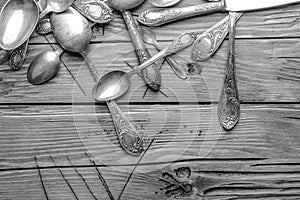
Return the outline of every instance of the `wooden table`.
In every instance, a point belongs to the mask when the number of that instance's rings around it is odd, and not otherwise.
[[[227,39],[212,59],[202,63],[192,64],[190,57],[190,48],[181,51],[175,57],[185,68],[188,73],[188,80],[184,81],[177,78],[165,63],[161,70],[163,80],[161,90],[166,96],[159,92],[148,91],[143,98],[146,86],[140,77],[135,76],[129,92],[117,101],[118,105],[145,138],[145,146],[149,145],[151,138],[156,138],[136,168],[139,158],[130,156],[123,152],[119,145],[108,109],[104,103],[95,103],[91,96],[91,91],[94,81],[82,58],[78,54],[65,53],[62,58],[82,86],[87,95],[82,93],[63,65],[55,78],[46,84],[38,86],[30,85],[27,81],[26,74],[29,65],[36,56],[43,51],[51,48],[44,38],[35,34],[31,37],[26,62],[23,68],[16,72],[11,70],[7,63],[0,66],[0,199],[63,199],[117,199],[122,192],[121,199],[198,199],[300,199],[300,95],[300,5],[294,5],[265,11],[245,13],[237,25],[236,50],[237,54],[237,77],[241,106],[241,120],[234,130],[226,132],[218,124],[216,110],[223,78],[228,44]],[[114,21],[107,25],[103,36],[101,27],[95,26],[89,55],[101,74],[112,69],[129,70],[124,61],[136,66],[137,60],[125,26],[120,14],[116,13]],[[225,17],[227,13],[219,13],[187,19],[154,29],[162,46],[166,45],[183,31],[198,29],[204,31]],[[205,2],[201,0],[184,0],[176,6],[186,6]],[[147,1],[141,7],[133,11],[136,15],[151,5]],[[46,37],[57,47],[52,35]],[[155,52],[154,48],[149,46],[152,56]]]

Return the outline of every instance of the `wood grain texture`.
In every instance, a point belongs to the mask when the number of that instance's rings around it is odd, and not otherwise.
[[[237,40],[236,45],[237,79],[240,98],[242,102],[299,102],[300,98],[299,94],[300,92],[299,84],[300,76],[299,69],[300,55],[298,49],[300,49],[300,43],[298,39],[285,39],[279,40],[274,39],[270,40]],[[36,55],[46,49],[50,49],[50,46],[36,45],[30,45],[25,65],[19,72],[12,72],[7,64],[2,65],[0,71],[1,82],[0,103],[54,103],[61,102],[65,103],[78,102],[93,102],[90,94],[94,81],[86,65],[80,56],[75,54],[64,54],[63,59],[83,87],[88,96],[83,96],[81,92],[63,66],[55,78],[46,84],[38,86],[34,86],[29,84],[26,78],[27,68]],[[139,76],[134,76],[132,86],[129,92],[117,101],[122,102],[203,102],[218,101],[226,62],[227,41],[225,41],[221,48],[211,60],[193,66],[185,64],[192,62],[188,59],[190,48],[180,52],[174,57],[182,64],[185,65],[185,69],[188,73],[188,80],[181,80],[176,77],[168,65],[164,64],[162,71],[163,82],[161,90],[169,96],[166,99],[162,94],[149,91],[144,99],[141,99],[147,87]],[[107,44],[93,44],[90,48],[90,57],[101,74],[114,69],[130,70],[123,61],[136,65],[137,61],[136,57],[129,43]],[[156,52],[151,49],[152,54]]]
[[[195,105],[124,105],[120,106],[125,115],[131,119],[140,133],[144,135],[145,147],[149,143],[149,139],[156,137],[155,142],[143,161],[148,163],[163,162],[169,162],[187,158],[216,158],[220,159],[227,158],[299,158],[300,152],[299,133],[300,129],[298,104],[284,105],[242,105],[241,119],[236,129],[230,132],[226,132],[221,129],[217,120],[216,112],[216,105]],[[125,165],[137,163],[138,158],[127,155],[120,147],[113,126],[111,118],[105,106],[78,105],[74,106],[43,105],[37,106],[0,106],[1,115],[0,154],[0,169],[23,168],[35,167],[34,157],[61,156],[79,156],[88,151],[104,165]],[[41,167],[52,165],[48,158],[39,162]],[[63,165],[70,165],[64,161]],[[77,157],[76,161],[81,161]],[[86,158],[82,161],[86,163]]]
[[[121,199],[130,199],[139,200],[142,198],[151,200],[160,199],[194,199],[242,199],[298,199],[300,195],[300,171],[294,169],[300,166],[298,159],[298,164],[286,162],[285,160],[279,160],[275,161],[271,160],[251,160],[239,161],[231,160],[217,161],[213,160],[209,161],[193,161],[161,165],[139,166],[139,171],[133,175],[129,185],[125,190]],[[48,199],[75,199],[74,194],[80,199],[94,199],[92,194],[98,199],[105,200],[109,199],[103,186],[97,177],[97,173],[94,167],[78,166],[73,167],[60,168],[44,168],[40,170]],[[34,169],[24,170],[0,172],[0,192],[3,199],[12,198],[16,200],[26,198],[34,200],[37,199],[46,199],[38,174],[38,170]],[[116,199],[128,177],[129,173],[118,170],[118,167],[99,167],[98,169],[106,180],[111,192]],[[185,193],[180,193],[180,184],[190,184],[192,188],[191,192]],[[180,172],[182,168],[186,168],[190,170],[190,177]],[[165,181],[168,176],[173,177],[176,181],[172,184]],[[144,167],[152,167],[152,171],[144,171]],[[86,182],[90,190],[88,190],[86,185],[78,173],[80,173]],[[72,192],[65,181],[69,183],[73,191]],[[58,172],[61,170],[62,174]]]

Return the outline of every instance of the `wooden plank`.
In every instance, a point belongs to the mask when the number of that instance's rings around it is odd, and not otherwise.
[[[205,105],[189,104],[187,105],[123,105],[119,106],[125,114],[134,123],[140,133],[144,135],[144,143],[146,147],[151,138],[156,137],[155,142],[145,157],[145,162],[165,162],[189,158],[217,158],[221,159],[230,158],[299,158],[300,144],[299,132],[300,128],[299,117],[299,104],[279,105],[242,105],[241,120],[235,129],[230,132],[226,132],[220,128],[217,118],[215,105]],[[30,168],[35,166],[34,156],[47,158],[40,161],[40,166],[52,166],[51,161],[46,157],[53,156],[77,156],[76,161],[86,163],[86,158],[84,154],[86,150],[101,162],[98,164],[111,165],[135,164],[139,158],[130,156],[123,152],[119,145],[113,126],[111,118],[105,106],[79,105],[71,106],[47,105],[31,106],[27,105],[12,106],[0,106],[1,117],[0,150],[0,169],[21,168]],[[65,161],[61,165],[66,165]]]
[[[299,55],[300,43],[298,39],[285,39],[279,40],[276,39],[272,40],[238,40],[236,44],[237,52],[237,74],[239,93],[242,102],[299,102],[299,95],[300,91],[299,84]],[[54,103],[61,102],[65,103],[78,102],[94,102],[90,94],[94,81],[81,57],[74,54],[67,54],[63,55],[63,59],[77,78],[80,83],[89,96],[84,96],[72,79],[64,67],[62,66],[56,78],[44,85],[34,86],[29,84],[26,77],[27,70],[29,65],[36,56],[45,49],[50,49],[50,46],[36,45],[30,45],[25,66],[19,71],[15,72],[10,70],[9,66],[5,64],[1,66],[0,73],[0,86],[1,90],[0,95],[0,103]],[[142,98],[145,92],[146,88],[144,83],[140,77],[134,75],[130,91],[117,101],[122,102],[205,102],[218,101],[223,77],[223,72],[226,61],[227,40],[213,58],[197,65],[187,67],[186,63],[191,63],[189,58],[190,48],[178,53],[175,57],[178,61],[185,66],[185,70],[188,71],[188,79],[185,81],[177,78],[167,64],[163,65],[162,74],[163,78],[161,90],[168,95],[168,99],[160,93],[148,92],[144,99]],[[116,68],[126,70],[130,70],[124,63],[125,60],[134,65],[138,64],[130,43],[119,43],[117,44],[95,44],[91,46],[90,55],[92,60],[101,74]],[[152,49],[152,55],[156,52]]]
[[[127,186],[122,194],[121,199],[131,199],[135,200],[146,199],[179,199],[261,199],[298,199],[300,195],[300,177],[299,168],[300,164],[299,160],[293,162],[286,160],[264,160],[258,161],[252,160],[241,161],[237,160],[225,161],[201,161],[189,161],[164,165],[159,165],[139,166],[129,181]],[[50,199],[75,199],[75,195],[78,199],[101,199],[105,200],[109,199],[102,183],[99,179],[96,169],[92,166],[76,167],[52,168],[43,168],[38,171],[37,169],[0,172],[0,190],[1,198],[6,199],[22,199],[26,198],[34,200],[39,199]],[[121,167],[100,167],[98,168],[115,200],[119,196],[131,172],[122,171]],[[76,159],[68,158],[73,161]]]
[[[300,5],[296,4],[296,5],[285,6],[281,8],[271,9],[260,11],[245,13],[243,17],[240,20],[237,26],[237,38],[276,38],[299,37],[300,29],[298,12],[299,14]],[[171,23],[158,27],[153,28],[157,35],[159,40],[172,40],[182,32],[188,30],[193,30],[197,29],[205,31],[226,16],[226,13],[217,13],[198,17],[194,17]],[[128,33],[120,14],[115,10],[115,19],[106,26],[105,36],[102,35],[102,30],[99,26],[94,29],[94,35],[93,42],[103,42],[130,41]],[[183,1],[176,5],[176,7],[195,5],[206,2],[203,0],[190,0],[188,1]],[[32,43],[45,43],[45,39],[34,33],[30,41]],[[132,12],[138,14],[145,9],[152,8],[147,1],[140,7]],[[49,36],[52,42],[54,42],[53,37]]]

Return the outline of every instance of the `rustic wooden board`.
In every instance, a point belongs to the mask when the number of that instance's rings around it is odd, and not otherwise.
[[[291,158],[299,158],[300,147],[299,138],[300,125],[299,120],[299,104],[279,105],[242,105],[242,116],[239,124],[232,132],[224,132],[218,124],[215,105],[201,105],[191,104],[189,105],[142,105],[120,106],[123,111],[132,121],[145,138],[145,147],[151,138],[156,138],[151,150],[145,158],[144,162],[165,162],[188,158]],[[83,155],[87,150],[103,164],[108,165],[132,164],[137,162],[138,158],[127,155],[120,149],[110,116],[105,106],[78,105],[74,106],[45,105],[33,106],[28,105],[10,106],[2,105],[0,109],[1,114],[0,155],[0,169],[34,167],[34,156],[40,157],[72,155],[76,156]],[[40,162],[42,167],[52,165],[48,158]],[[85,158],[82,163],[87,163]]]
[[[298,49],[300,49],[300,43],[298,39],[283,39],[279,40],[274,39],[270,40],[239,40],[236,42],[237,54],[237,75],[240,98],[242,102],[299,102],[300,98],[299,75],[299,69],[300,55]],[[61,102],[65,103],[78,102],[93,102],[90,93],[95,82],[82,59],[79,55],[71,54],[67,54],[63,55],[63,59],[83,87],[88,96],[84,96],[72,79],[63,65],[56,78],[46,84],[38,86],[34,86],[29,84],[26,77],[27,69],[34,57],[44,50],[50,48],[49,46],[39,45],[30,45],[26,62],[23,68],[18,72],[11,71],[8,65],[2,65],[0,71],[1,82],[0,103],[54,103]],[[166,63],[162,69],[163,82],[161,90],[168,95],[168,99],[160,93],[148,92],[144,99],[142,98],[146,89],[146,87],[141,78],[137,76],[133,77],[133,81],[132,86],[129,92],[118,101],[123,102],[203,102],[218,101],[223,77],[223,72],[226,61],[227,40],[213,58],[194,67],[190,67],[184,66],[189,76],[187,81],[178,79]],[[115,43],[109,44],[105,43],[91,45],[90,55],[100,73],[116,69],[130,70],[123,62],[126,61],[134,65],[138,64],[130,43]],[[190,63],[189,54],[190,48],[178,53],[175,57],[182,64]],[[152,55],[156,52],[152,49]]]
[[[139,166],[129,181],[127,187],[123,188],[130,174],[131,173],[122,171],[116,167],[97,167],[102,176],[106,181],[106,185],[115,199],[122,193],[121,199],[133,199],[139,200],[142,198],[151,200],[160,199],[241,199],[299,199],[300,195],[300,171],[295,169],[300,167],[299,160],[298,163],[292,163],[285,160],[234,160],[212,161],[195,160],[165,165],[149,165],[153,170],[145,171],[146,166]],[[0,172],[0,193],[3,199],[12,198],[16,200],[21,199],[74,199],[101,199],[105,200],[110,199],[102,183],[99,179],[95,167],[77,167],[59,168],[48,168]],[[184,192],[183,186],[192,188],[191,192]],[[70,157],[71,162],[74,162],[74,158]]]

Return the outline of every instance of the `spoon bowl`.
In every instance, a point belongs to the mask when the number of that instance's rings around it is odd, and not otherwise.
[[[120,11],[124,11],[132,9],[138,6],[144,2],[146,0],[108,0],[107,2],[109,6],[110,6],[115,9]]]
[[[95,85],[92,92],[93,92],[93,97],[98,101],[104,101],[114,99],[119,97],[123,95],[129,89],[131,80],[130,79],[130,75],[127,73],[123,71],[116,70],[108,73],[101,77]]]
[[[37,3],[33,0],[9,0],[4,6],[1,11],[0,16],[0,47],[6,50],[12,50],[22,45],[30,36],[34,30],[39,18],[39,9]]]
[[[158,7],[167,7],[172,6],[180,2],[182,0],[150,0],[150,2],[153,6]]]
[[[47,0],[47,5],[45,9],[44,9],[40,15],[40,18],[42,18],[50,12],[60,13],[64,11],[70,7],[74,1],[75,0]]]

